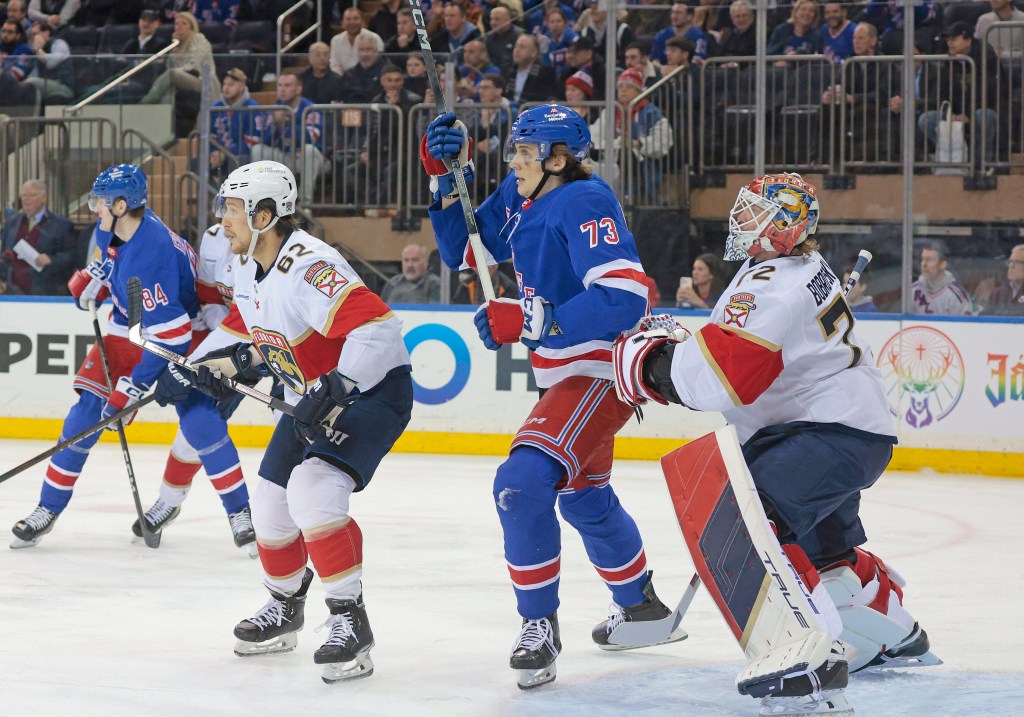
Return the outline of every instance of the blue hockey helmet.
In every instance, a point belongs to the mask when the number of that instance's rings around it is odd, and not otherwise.
[[[523,111],[513,123],[504,147],[504,159],[508,162],[515,158],[515,144],[535,144],[538,148],[538,162],[549,158],[553,144],[565,144],[571,154],[578,161],[583,161],[587,156],[592,145],[590,130],[586,122],[579,113],[563,105],[552,104],[534,107]]]
[[[93,184],[89,199],[89,206],[92,211],[96,211],[101,203],[110,206],[119,198],[124,199],[129,210],[147,205],[148,190],[146,175],[139,167],[131,164],[118,164],[103,170],[97,177]]]

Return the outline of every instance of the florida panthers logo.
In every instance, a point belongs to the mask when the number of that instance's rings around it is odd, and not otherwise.
[[[756,307],[754,300],[754,295],[749,293],[739,293],[731,296],[729,304],[724,308],[724,322],[726,326],[734,326],[738,328],[743,328],[748,320],[750,314]]]
[[[292,348],[281,333],[255,328],[250,331],[254,345],[271,371],[277,376],[292,390],[299,394],[304,394],[306,385],[306,379],[298,364]]]
[[[910,427],[923,428],[947,416],[959,402],[964,390],[964,362],[958,349],[949,337],[935,329],[923,326],[911,326],[897,333],[886,342],[879,355],[878,366],[882,372],[892,412],[897,416],[901,416]]]

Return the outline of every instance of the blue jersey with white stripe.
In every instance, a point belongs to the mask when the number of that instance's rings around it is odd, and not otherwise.
[[[626,225],[621,207],[610,187],[598,177],[570,182],[556,188],[531,202],[518,195],[515,175],[511,173],[475,213],[484,246],[495,261],[513,260],[520,297],[539,296],[553,305],[555,321],[561,333],[547,336],[531,357],[539,387],[547,387],[568,376],[581,375],[612,379],[610,345],[621,331],[631,328],[647,311],[648,288],[633,238]],[[441,210],[436,202],[429,211],[442,259],[453,269],[463,266],[469,236],[459,204]]]
[[[169,230],[153,212],[148,209],[139,227],[127,243],[115,238],[112,233],[96,228],[97,246],[102,256],[114,264],[109,281],[113,308],[108,328],[110,335],[128,336],[128,305],[127,286],[129,278],[136,276],[140,279],[143,290],[143,305],[142,324],[144,337],[178,354],[186,355],[192,338],[192,320],[198,315],[199,305],[195,285],[196,279],[197,255],[186,241]],[[150,386],[167,366],[167,360],[145,351],[141,361],[132,371],[131,378],[136,385]]]

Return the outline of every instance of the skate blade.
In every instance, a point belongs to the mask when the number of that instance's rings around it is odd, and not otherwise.
[[[40,541],[39,537],[27,541],[16,537],[15,536],[10,544],[10,549],[19,549],[37,546]]]
[[[259,557],[257,543],[254,541],[241,546],[250,559],[256,559]]]
[[[240,640],[237,641],[234,649],[234,654],[240,657],[246,657],[269,654],[286,653],[294,650],[297,645],[297,633],[288,633],[262,642],[253,643]]]
[[[367,651],[357,655],[356,659],[347,662],[331,663],[324,664],[322,675],[322,681],[326,684],[331,684],[342,681],[366,678],[373,674],[374,666],[371,658]]]
[[[609,636],[607,644],[597,644],[602,649],[608,651],[619,651],[656,646],[685,640],[689,635],[680,625],[682,616],[674,613],[662,620],[642,622],[624,622],[617,626]]]
[[[515,669],[516,674],[517,686],[522,690],[532,689],[554,681],[556,677],[556,670],[555,663],[546,667],[535,670],[525,669]]]
[[[759,717],[801,717],[822,714],[832,717],[855,717],[855,711],[845,697],[842,690],[822,692],[819,699],[769,697],[763,701],[759,711]]]
[[[913,656],[902,656],[894,658],[887,657],[883,654],[879,656],[880,663],[866,666],[858,671],[871,672],[896,668],[917,667],[924,667],[942,665],[944,662],[930,651],[921,655]]]

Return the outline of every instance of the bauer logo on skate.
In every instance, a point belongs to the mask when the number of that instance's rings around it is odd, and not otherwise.
[[[262,356],[264,361],[277,376],[282,379],[289,388],[300,394],[305,393],[306,380],[294,356],[293,350],[282,335],[278,333],[257,328],[253,328],[251,334],[254,345]]]
[[[923,428],[948,416],[963,396],[965,367],[961,354],[955,343],[945,333],[933,328],[921,325],[908,327],[892,336],[885,344],[879,354],[877,364],[883,375],[892,412],[912,428]]]

